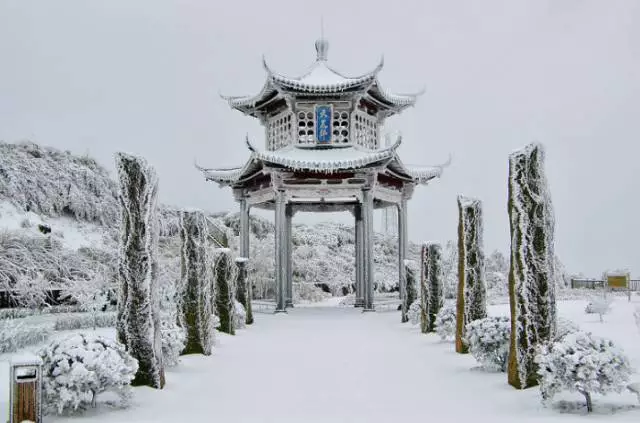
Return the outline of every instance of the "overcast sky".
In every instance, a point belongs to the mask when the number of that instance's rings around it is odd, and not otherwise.
[[[193,166],[194,157],[204,166],[242,165],[248,156],[243,137],[248,132],[258,146],[263,143],[263,132],[256,121],[230,109],[217,93],[240,95],[257,93],[265,79],[260,57],[264,53],[272,67],[284,74],[298,75],[315,60],[314,42],[320,31],[320,15],[324,15],[330,65],[346,74],[360,74],[372,69],[384,53],[385,65],[380,81],[393,92],[427,91],[415,107],[388,121],[387,130],[401,130],[404,140],[399,153],[406,164],[439,164],[452,153],[454,160],[441,179],[417,188],[410,205],[409,230],[411,241],[455,239],[457,226],[456,196],[460,193],[482,199],[485,207],[485,249],[508,251],[507,180],[509,152],[535,140],[546,145],[546,167],[556,215],[556,251],[570,271],[598,277],[607,268],[628,268],[640,278],[640,47],[640,0],[364,1],[326,0],[319,2],[288,0],[253,1],[165,0],[0,0],[0,141],[13,142],[25,139],[82,154],[88,153],[112,170],[114,152],[121,150],[145,156],[159,171],[161,202],[213,210],[237,210],[230,192],[205,182]],[[336,218],[347,222],[349,215],[295,215],[300,222]]]

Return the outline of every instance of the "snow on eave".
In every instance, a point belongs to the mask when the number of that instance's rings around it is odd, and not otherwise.
[[[277,91],[271,83],[270,79],[267,79],[264,84],[262,88],[258,93],[254,95],[242,96],[227,96],[219,94],[222,99],[228,102],[229,106],[233,108],[237,109],[243,112],[247,112],[246,108],[254,108],[259,103],[266,97],[272,94]]]

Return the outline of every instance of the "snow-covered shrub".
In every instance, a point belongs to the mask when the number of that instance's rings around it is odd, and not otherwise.
[[[158,179],[154,169],[146,163],[144,159],[123,153],[116,153],[116,161],[119,183],[119,199],[121,207],[121,216],[118,273],[119,281],[119,292],[117,318],[117,340],[126,346],[126,350],[138,360],[139,367],[132,385],[144,385],[160,389],[165,385],[160,325],[159,294],[157,275],[158,226],[157,203]]]
[[[636,325],[639,331],[640,331],[640,306],[638,306],[635,311],[634,314]]]
[[[422,307],[420,298],[410,304],[407,314],[407,316],[411,325],[417,325],[420,323],[421,317],[421,313]]]
[[[599,296],[594,298],[589,302],[585,308],[585,313],[590,314],[598,314],[601,322],[605,321],[604,320],[603,316],[609,312],[611,308],[612,303],[611,299],[606,296]]]
[[[234,321],[235,308],[234,305],[234,295],[235,291],[234,282],[234,274],[233,261],[231,255],[231,250],[227,248],[220,248],[216,250],[214,270],[215,290],[215,311],[220,320],[219,331],[233,335],[235,334]]]
[[[234,303],[235,307],[234,318],[234,329],[242,329],[246,327],[246,312],[244,307],[239,301],[235,300]]]
[[[0,309],[0,320],[12,319],[16,319],[28,317],[36,314],[36,310],[25,308],[11,308],[9,309]]]
[[[19,275],[11,289],[10,294],[13,301],[23,307],[33,309],[38,309],[45,306],[47,303],[48,298],[47,293],[51,288],[51,282],[46,279],[42,273],[38,272],[34,274],[23,274]]]
[[[418,297],[418,293],[416,283],[416,264],[411,260],[405,259],[403,264],[404,268],[406,288],[405,295],[401,308],[402,312],[401,320],[403,323],[410,321],[410,317],[408,316],[408,312],[411,305],[415,302]]]
[[[429,333],[435,331],[436,318],[444,303],[443,280],[442,255],[442,250],[439,244],[435,243],[425,243],[422,248],[422,268],[421,291],[421,309],[420,320],[422,333]]]
[[[179,361],[179,357],[185,348],[186,335],[186,331],[175,323],[167,320],[161,320],[162,349],[164,360],[164,364],[167,366],[176,366]]]
[[[576,332],[580,330],[579,326],[574,322],[566,318],[558,317],[557,320],[557,324],[556,331],[555,335],[553,339],[555,341],[561,340],[565,336],[571,333]]]
[[[588,412],[593,411],[591,395],[596,394],[620,393],[626,389],[632,372],[630,362],[621,349],[614,345],[612,341],[594,336],[589,333],[578,331],[567,335],[559,341],[541,344],[535,359],[538,366],[537,373],[539,377],[540,390],[543,402],[549,402],[558,393],[563,390],[580,393],[586,398]]]
[[[473,321],[467,324],[465,331],[465,341],[469,347],[469,351],[478,362],[488,369],[495,369],[506,372],[507,368],[511,327],[510,318],[502,317],[489,317]]]
[[[247,278],[247,263],[248,259],[245,257],[237,257],[235,261],[237,266],[236,273],[236,298],[244,308],[244,321],[241,327],[245,327],[248,324],[253,324],[253,315],[251,305],[251,287]]]
[[[456,353],[468,353],[468,346],[465,342],[465,329],[467,324],[475,320],[482,319],[487,316],[487,299],[485,273],[485,263],[483,245],[483,234],[482,205],[480,200],[459,196],[457,200],[459,213],[458,238],[459,279],[457,297],[456,346]]]
[[[181,252],[182,262],[181,284],[183,288],[182,312],[183,316],[182,320],[186,330],[186,342],[183,354],[199,354],[210,355],[212,346],[212,328],[211,324],[212,306],[212,292],[211,263],[209,249],[207,242],[208,230],[203,213],[198,211],[182,211],[180,223],[181,227]]]
[[[544,150],[540,144],[531,144],[509,156],[508,211],[510,222],[511,248],[509,282],[512,327],[508,375],[508,383],[518,389],[523,389],[537,385],[537,366],[534,360],[537,346],[553,339],[556,326],[556,285],[554,245],[554,216],[544,168]]]
[[[76,334],[61,340],[56,340],[40,351],[40,355],[43,361],[43,395],[45,410],[49,413],[61,413],[65,411],[74,411],[96,405],[97,395],[107,391],[112,391],[120,395],[124,406],[132,394],[129,385],[134,378],[138,369],[138,361],[126,352],[124,346],[114,341],[102,337],[84,334]]]
[[[293,283],[294,303],[305,302],[320,302],[326,299],[332,294],[325,293],[322,289],[315,285],[311,283],[299,282],[301,283]]]
[[[442,340],[448,340],[455,338],[456,328],[456,305],[448,303],[441,308],[436,317],[435,324],[435,328],[436,332]]]
[[[82,329],[96,328],[115,327],[117,319],[116,313],[112,312],[102,312],[100,313],[83,313],[68,315],[64,315],[56,318],[54,329],[55,331]]]
[[[47,326],[34,326],[17,319],[0,321],[0,354],[10,352],[14,352],[25,347],[38,344],[47,340],[53,332],[51,328]]]

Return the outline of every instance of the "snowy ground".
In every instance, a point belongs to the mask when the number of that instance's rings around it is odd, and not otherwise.
[[[433,419],[438,422],[511,422],[515,421],[580,422],[590,419],[625,422],[640,421],[640,406],[635,396],[627,394],[595,398],[595,416],[583,417],[584,409],[566,410],[566,405],[581,403],[581,396],[568,394],[557,399],[566,401],[564,410],[541,407],[537,388],[517,392],[506,384],[506,374],[479,371],[473,357],[455,354],[451,343],[441,343],[435,335],[421,335],[416,327],[400,324],[398,312],[362,313],[355,308],[335,307],[298,307],[286,315],[258,314],[256,325],[233,336],[219,336],[217,349],[212,357],[186,356],[179,366],[167,371],[167,387],[161,391],[138,387],[133,405],[127,410],[111,409],[104,405],[81,416],[72,418],[48,417],[47,422],[178,422],[201,421],[246,422],[386,422]],[[561,315],[579,323],[582,328],[613,339],[625,349],[636,368],[640,368],[640,337],[632,318],[632,305],[640,303],[640,298],[634,297],[631,305],[621,298],[616,300],[612,313],[601,324],[597,315],[584,314],[585,301],[562,302],[559,307]],[[0,409],[7,409],[8,387],[5,382],[0,388]],[[491,315],[507,314],[508,305],[491,306]],[[8,380],[6,363],[1,363],[0,380]],[[113,335],[113,329],[100,332]]]

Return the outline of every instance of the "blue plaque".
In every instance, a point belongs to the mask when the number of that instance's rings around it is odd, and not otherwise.
[[[315,109],[316,125],[315,131],[317,143],[331,143],[331,139],[332,105],[317,105]]]

